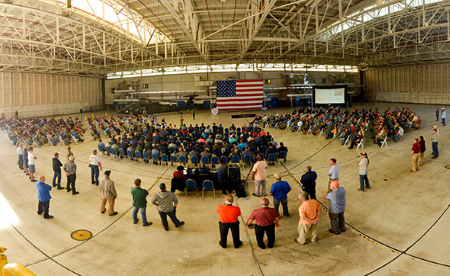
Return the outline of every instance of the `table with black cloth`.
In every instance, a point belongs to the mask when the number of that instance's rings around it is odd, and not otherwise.
[[[187,182],[190,178],[196,182],[198,191],[203,189],[202,183],[206,180],[210,180],[214,183],[214,187],[216,190],[220,190],[222,188],[220,182],[219,184],[217,172],[210,172],[208,173],[185,173],[186,180]]]

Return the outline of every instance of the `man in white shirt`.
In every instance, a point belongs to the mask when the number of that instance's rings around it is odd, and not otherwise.
[[[367,153],[361,153],[361,159],[357,164],[358,168],[359,166],[360,184],[360,188],[357,190],[364,192],[364,187],[365,187],[370,190],[370,186],[367,174],[368,174],[369,158],[368,160]]]
[[[23,144],[21,143],[19,143],[19,146],[18,146],[16,151],[18,155],[18,165],[20,170],[23,170],[24,169],[23,162],[23,158],[22,154],[23,150]]]
[[[98,179],[99,175],[99,171],[103,170],[102,169],[102,166],[100,160],[100,159],[97,155],[97,150],[94,150],[92,155],[90,157],[91,178],[91,184],[94,185],[94,184],[98,186],[99,185],[99,181]]]
[[[33,147],[30,147],[28,150],[28,161],[29,173],[29,177],[32,183],[33,182],[37,182],[37,180],[35,180],[33,175],[35,172],[35,160],[38,158],[34,155],[33,151],[34,153]]]

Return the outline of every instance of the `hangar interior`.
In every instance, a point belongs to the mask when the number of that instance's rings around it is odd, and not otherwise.
[[[311,105],[309,95],[313,86],[347,85],[351,92],[349,108],[389,109],[408,107],[422,118],[420,129],[406,132],[404,138],[383,148],[367,143],[364,149],[370,156],[369,177],[374,188],[364,193],[357,192],[358,174],[355,166],[360,154],[320,137],[276,129],[268,129],[276,141],[283,142],[289,149],[288,160],[268,169],[268,186],[274,182],[273,173],[279,172],[294,190],[287,196],[292,216],[281,219],[274,248],[263,250],[256,247],[254,231],[245,229],[244,223],[253,209],[259,208],[259,198],[251,197],[237,201],[242,211],[240,232],[244,245],[241,249],[219,248],[216,206],[223,203],[223,196],[201,198],[176,192],[181,204],[177,214],[187,222],[182,228],[164,232],[154,207],[149,204],[146,215],[155,224],[145,229],[131,222],[131,197],[129,191],[135,178],[142,178],[144,188],[155,194],[160,183],[170,181],[174,167],[127,162],[100,155],[104,167],[111,170],[119,195],[116,205],[119,215],[113,218],[100,215],[99,191],[89,183],[88,158],[98,144],[85,134],[86,142],[71,146],[79,164],[78,186],[80,193],[76,198],[60,191],[52,191],[51,211],[56,219],[48,221],[36,216],[36,187],[17,169],[15,149],[4,130],[0,132],[0,246],[7,247],[8,262],[21,264],[37,275],[369,275],[448,275],[450,270],[449,196],[445,191],[448,175],[446,146],[448,130],[435,121],[434,111],[450,105],[450,0],[144,0],[0,0],[0,112],[8,118],[16,116],[20,118],[114,116],[124,105],[146,99],[175,106],[186,102],[186,96],[194,95],[198,113],[195,121],[188,112],[183,112],[186,124],[217,124],[242,126],[251,122],[247,118],[232,119],[231,115],[243,112],[222,112],[212,116],[218,80],[263,79],[266,113],[288,113],[298,107]],[[300,246],[293,242],[297,232],[300,187],[298,182],[308,164],[318,173],[317,194],[325,194],[330,157],[337,158],[343,175],[338,178],[347,191],[347,232],[337,236],[328,233],[329,218],[323,210],[318,225],[318,242]],[[56,151],[65,157],[66,147],[44,145],[34,151],[38,157],[36,174],[45,174],[49,183],[52,175],[52,155]],[[427,142],[427,155],[423,169],[414,174],[410,173],[411,145],[417,136],[424,136]],[[438,124],[442,157],[431,161],[431,128]],[[84,242],[73,240],[69,234],[78,229],[88,229],[94,237]],[[169,123],[179,124],[180,113],[157,114]],[[241,178],[249,180],[248,193],[254,192],[254,184],[248,177],[249,167],[243,166]],[[250,112],[264,116],[264,110]]]

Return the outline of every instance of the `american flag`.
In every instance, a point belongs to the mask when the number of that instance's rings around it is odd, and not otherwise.
[[[262,107],[263,97],[263,79],[257,80],[237,80],[221,81],[217,81],[217,98],[216,105],[219,110],[240,110],[259,109]]]

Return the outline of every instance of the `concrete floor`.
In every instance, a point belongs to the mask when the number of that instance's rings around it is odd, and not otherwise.
[[[74,196],[64,191],[53,190],[49,212],[56,217],[48,221],[36,215],[37,205],[36,187],[17,167],[15,149],[4,131],[0,136],[0,245],[6,247],[9,261],[22,264],[38,275],[295,275],[363,275],[371,273],[375,275],[450,275],[450,226],[449,195],[445,190],[450,172],[444,166],[450,163],[448,150],[450,126],[440,128],[439,159],[431,160],[431,127],[436,124],[434,116],[435,106],[407,105],[421,117],[423,122],[419,130],[407,132],[399,143],[388,142],[388,147],[382,149],[368,142],[364,150],[370,157],[369,177],[372,189],[364,193],[358,192],[359,182],[357,163],[359,159],[359,152],[318,137],[276,130],[270,130],[276,141],[285,143],[289,150],[286,166],[290,175],[283,165],[271,166],[268,171],[268,186],[274,182],[273,173],[280,172],[293,188],[288,198],[291,217],[282,219],[276,231],[276,243],[273,249],[260,250],[257,246],[253,230],[246,230],[241,222],[240,232],[244,245],[238,249],[233,249],[230,234],[227,249],[222,249],[218,244],[219,239],[217,205],[224,203],[220,191],[215,198],[209,192],[204,199],[191,193],[186,197],[177,192],[180,201],[176,216],[187,223],[182,228],[176,228],[170,223],[170,231],[166,232],[162,227],[155,207],[150,204],[147,209],[147,217],[154,225],[147,227],[132,223],[130,189],[135,178],[142,178],[142,187],[150,190],[150,198],[158,191],[159,182],[169,183],[175,167],[141,164],[115,160],[100,155],[104,169],[111,169],[118,193],[116,208],[120,215],[112,217],[100,213],[100,197],[98,189],[90,184],[90,170],[87,165],[90,152],[96,148],[96,142],[89,139],[72,147],[78,163],[77,187],[81,194]],[[347,191],[347,208],[345,215],[350,230],[337,236],[328,233],[329,221],[327,214],[322,211],[318,225],[318,242],[301,246],[293,242],[297,235],[299,201],[298,196],[300,189],[293,178],[300,179],[306,165],[311,165],[318,174],[317,194],[319,199],[325,194],[329,161],[333,157],[337,158],[340,169],[340,181]],[[45,174],[49,184],[53,175],[51,163],[52,154],[56,151],[65,157],[65,146],[44,146],[35,150],[37,158],[36,175]],[[412,138],[424,135],[427,148],[425,164],[417,174],[410,173]],[[232,119],[229,112],[214,116],[205,111],[198,114],[195,123],[216,123],[242,125],[247,119]],[[245,221],[253,209],[259,208],[259,198],[237,199]],[[73,240],[69,235],[77,229],[87,229],[93,233],[93,238],[84,242]],[[166,122],[179,124],[179,115],[165,114]],[[193,122],[189,115],[185,115],[185,124]],[[246,166],[242,173],[245,179],[250,168]],[[254,193],[254,184],[250,181],[249,193]],[[381,109],[388,105],[377,105]]]

